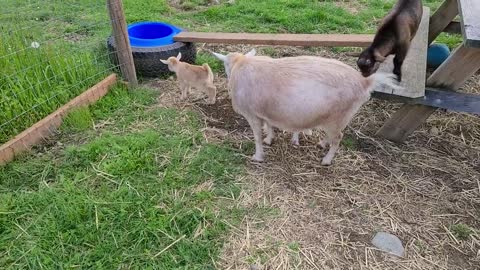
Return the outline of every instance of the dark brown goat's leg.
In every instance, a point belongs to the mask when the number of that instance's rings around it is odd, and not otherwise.
[[[393,61],[394,62],[394,66],[393,73],[397,76],[397,80],[400,82],[402,79],[402,66],[408,52],[410,44],[408,43],[398,44],[396,51],[395,57]]]

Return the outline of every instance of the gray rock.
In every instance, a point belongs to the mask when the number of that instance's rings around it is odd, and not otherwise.
[[[372,244],[376,247],[383,251],[393,254],[400,257],[403,257],[404,253],[404,248],[400,239],[394,235],[388,233],[382,232],[378,232],[372,240]]]
[[[250,270],[260,270],[260,268],[257,264],[254,264],[250,265]]]

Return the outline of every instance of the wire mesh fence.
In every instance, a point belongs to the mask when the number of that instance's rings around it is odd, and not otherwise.
[[[117,52],[109,51],[106,46],[107,37],[111,34],[111,20],[108,14],[108,7],[106,1],[89,0],[2,0],[2,9],[0,9],[0,145],[54,111],[70,100],[98,82],[114,71],[118,70],[119,66],[111,64],[111,58],[115,56]]]

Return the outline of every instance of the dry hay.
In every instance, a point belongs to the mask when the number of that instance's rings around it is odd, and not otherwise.
[[[375,137],[374,133],[400,105],[372,99],[353,120],[345,132],[343,143],[331,167],[321,167],[320,162],[325,152],[316,145],[318,134],[301,138],[301,147],[290,145],[290,134],[279,134],[273,145],[266,148],[266,162],[262,164],[248,163],[248,174],[239,181],[244,185],[239,204],[250,210],[239,228],[234,227],[224,248],[218,269],[478,269],[480,262],[480,118],[471,115],[443,112],[437,112],[403,144],[397,144]],[[244,143],[253,143],[253,137],[246,121],[232,110],[225,87],[225,79],[222,74],[216,81],[219,92],[216,106],[206,105],[203,94],[199,93],[189,96],[189,101],[179,101],[180,92],[174,81],[152,81],[149,86],[162,87],[159,106],[193,109],[201,113],[205,122],[204,135],[210,141],[232,140],[242,149]],[[405,258],[397,258],[379,251],[370,244],[370,240],[376,231],[385,231],[398,235],[407,250]],[[322,49],[279,47],[274,50],[275,57],[305,54],[331,56],[353,65],[356,59],[345,53],[335,53]],[[464,240],[458,238],[449,229],[452,224],[466,224],[477,231]],[[215,45],[207,48],[214,51],[248,51],[250,47]],[[479,75],[468,82],[464,91],[479,93]],[[263,51],[272,53],[271,49],[258,48],[260,55]]]

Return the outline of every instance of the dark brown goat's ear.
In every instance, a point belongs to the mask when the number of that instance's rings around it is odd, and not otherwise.
[[[382,56],[378,51],[374,51],[374,57],[377,62],[383,63],[386,59],[386,57]]]

